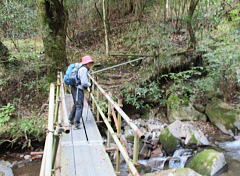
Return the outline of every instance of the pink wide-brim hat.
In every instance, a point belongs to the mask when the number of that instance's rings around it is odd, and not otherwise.
[[[91,56],[86,56],[82,57],[82,62],[81,63],[83,64],[94,63],[94,61]]]

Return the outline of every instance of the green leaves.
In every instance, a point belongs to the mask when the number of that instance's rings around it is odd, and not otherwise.
[[[238,3],[237,8],[230,11],[230,15],[231,19],[235,22],[240,22],[240,14],[239,16],[240,12],[240,3]]]
[[[146,108],[157,102],[161,102],[161,98],[163,97],[163,93],[162,89],[161,91],[157,82],[149,82],[143,85],[146,85],[144,86],[137,85],[137,87],[133,90],[132,91],[134,92],[128,92],[127,88],[123,90],[122,93],[123,94],[125,98],[125,102],[132,105],[137,109]]]
[[[107,113],[108,109],[108,103],[106,101],[102,100],[101,100],[98,102],[100,107],[103,112],[103,113]]]
[[[162,75],[161,78],[170,78],[171,80],[178,81],[186,80],[194,76],[200,76],[202,74],[201,71],[202,69],[203,71],[203,67],[193,67],[189,70],[188,70],[176,73],[170,73]]]
[[[16,38],[22,38],[27,36],[31,36],[35,34],[37,30],[37,16],[36,11],[34,8],[26,7],[22,2],[14,1],[4,1],[2,5],[0,7],[0,27],[3,32],[5,37]]]
[[[15,109],[14,105],[13,105],[9,103],[5,106],[2,106],[0,109],[0,127],[4,125],[4,124],[10,120],[11,116],[12,116]]]

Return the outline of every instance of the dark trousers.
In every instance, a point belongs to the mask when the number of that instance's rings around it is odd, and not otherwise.
[[[79,125],[80,124],[80,120],[82,117],[83,108],[84,94],[83,90],[79,89],[78,89],[75,87],[71,86],[71,93],[73,98],[74,104],[72,108],[72,110],[69,116],[69,120],[72,121],[74,120],[75,125]]]

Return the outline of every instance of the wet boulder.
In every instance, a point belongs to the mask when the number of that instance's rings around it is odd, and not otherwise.
[[[162,145],[163,149],[167,152],[165,153],[171,154],[176,150],[180,142],[180,140],[172,134],[169,128],[168,127],[163,130],[162,131],[159,137],[159,140]]]
[[[143,176],[202,176],[193,170],[189,168],[178,168],[176,169],[162,170],[151,173],[148,173]]]
[[[141,164],[138,164],[136,167],[136,168],[141,175],[145,174],[143,173],[147,173],[151,172],[152,168],[149,166]]]
[[[221,170],[223,169],[226,164],[224,154],[212,149],[207,149],[197,154],[193,157],[190,160],[186,166],[201,174],[204,176],[212,176],[216,174]]]
[[[163,147],[165,151],[169,154],[173,153],[177,148],[178,144],[182,143],[184,145],[209,145],[209,141],[208,140],[203,133],[199,130],[194,128],[195,127],[188,122],[182,122],[178,120],[171,124],[161,132],[159,139],[159,140]]]
[[[170,122],[174,122],[176,120],[191,120],[189,121],[201,120],[206,121],[206,115],[196,110],[191,103],[187,100],[181,99],[178,95],[174,94],[173,94],[171,95],[170,95],[167,101],[167,108],[168,118]]]
[[[212,123],[216,125],[221,131],[225,133],[233,136],[235,131],[238,130],[240,130],[240,109],[238,108],[233,107],[233,106],[223,102],[222,101],[218,99],[215,99],[208,103],[206,109],[206,113]]]
[[[13,172],[11,168],[11,163],[10,163],[7,161],[1,160],[0,163],[0,175],[3,176],[13,176]]]

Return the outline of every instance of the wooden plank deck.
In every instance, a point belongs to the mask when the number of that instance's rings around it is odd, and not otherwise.
[[[85,99],[84,103],[83,116],[86,128],[89,141],[87,141],[83,127],[81,129],[75,130],[72,128],[70,134],[65,134],[61,137],[60,146],[60,157],[61,169],[61,175],[64,176],[116,176],[114,169],[103,144],[103,141],[91,111]],[[73,102],[71,94],[66,94],[66,101],[68,114],[70,113]]]

